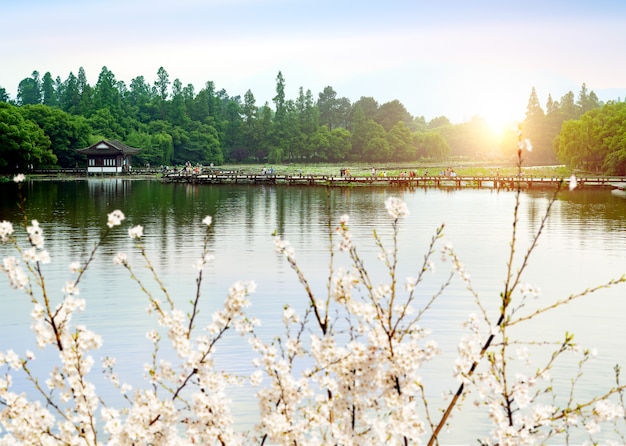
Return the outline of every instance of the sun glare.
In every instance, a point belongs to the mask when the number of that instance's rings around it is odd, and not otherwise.
[[[486,116],[485,119],[494,136],[501,137],[507,133],[512,132],[516,132],[519,124],[521,120],[513,115],[507,115],[503,114],[501,115],[495,114],[492,116]]]
[[[500,137],[512,131],[517,131],[517,125],[523,120],[526,109],[526,105],[530,91],[527,91],[526,83],[520,74],[503,67],[493,67],[477,66],[475,71],[465,73],[466,91],[463,97],[463,105],[466,110],[472,110],[486,122],[495,137]]]
[[[486,97],[481,106],[481,115],[490,128],[495,137],[501,137],[508,133],[517,132],[518,126],[523,119],[525,110],[521,105],[521,100],[513,100],[511,95],[505,96],[496,91],[491,97]]]

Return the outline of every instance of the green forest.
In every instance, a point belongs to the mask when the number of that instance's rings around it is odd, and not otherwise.
[[[465,123],[454,124],[443,115],[427,122],[422,116],[412,116],[399,99],[379,104],[375,98],[365,96],[354,102],[341,96],[329,85],[316,95],[300,86],[297,98],[285,98],[286,81],[281,72],[276,76],[275,94],[271,103],[257,104],[252,91],[232,96],[209,80],[200,91],[178,79],[171,80],[163,66],[158,70],[154,84],[147,83],[145,76],[136,76],[128,85],[103,66],[95,86],[88,83],[83,67],[63,79],[35,71],[19,83],[16,98],[9,97],[5,88],[0,87],[0,171],[13,171],[27,168],[86,166],[86,160],[75,150],[87,147],[102,139],[116,139],[143,150],[133,159],[136,166],[180,166],[188,161],[194,164],[283,163],[418,162],[422,160],[443,161],[460,158],[507,161],[514,156],[517,138],[515,131],[496,138],[483,118],[477,117]],[[529,164],[565,164],[574,169],[618,175],[626,174],[626,105],[618,100],[604,104],[583,84],[577,95],[569,91],[557,101],[550,96],[543,108],[534,87],[530,93],[525,120],[520,124],[524,137],[532,142],[533,149],[524,161]]]

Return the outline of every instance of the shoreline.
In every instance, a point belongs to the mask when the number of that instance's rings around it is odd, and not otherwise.
[[[25,179],[39,181],[84,181],[95,180],[158,181],[164,183],[203,185],[235,185],[299,186],[314,187],[391,187],[410,188],[414,187],[431,188],[455,188],[460,189],[469,188],[514,189],[520,187],[524,189],[553,189],[568,183],[569,178],[554,176],[549,177],[529,175],[517,176],[463,176],[459,175],[449,176],[445,175],[429,176],[381,175],[376,176],[306,175],[249,174],[232,172],[224,173],[190,173],[173,171],[165,174],[142,173],[122,174],[82,175],[52,174],[28,174]],[[576,188],[596,188],[613,189],[626,183],[626,177],[608,176],[579,176]],[[0,182],[12,182],[12,175],[0,176]]]

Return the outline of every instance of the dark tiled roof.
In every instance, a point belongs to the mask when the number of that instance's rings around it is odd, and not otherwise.
[[[95,144],[89,147],[81,149],[77,149],[77,152],[86,155],[113,155],[121,153],[127,155],[133,155],[139,153],[141,149],[128,146],[117,140],[114,139],[110,140],[102,140]]]

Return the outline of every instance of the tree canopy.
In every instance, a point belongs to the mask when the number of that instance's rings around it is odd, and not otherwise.
[[[576,101],[574,93],[570,91],[563,95],[559,101],[554,101],[550,95],[546,104],[546,112],[540,105],[535,88],[532,89],[527,108],[525,120],[523,124],[524,136],[532,141],[533,150],[529,155],[530,161],[539,164],[552,164],[560,161],[570,165],[569,160],[558,154],[554,147],[554,142],[561,129],[562,125],[568,120],[577,119],[588,111],[600,108],[602,105],[595,93],[587,91],[587,85],[583,84]]]
[[[615,175],[626,175],[626,103],[609,102],[600,108],[593,108],[586,112],[578,119],[569,120],[564,122],[560,132],[555,141],[555,146],[559,159],[572,168]]]
[[[57,158],[50,149],[50,140],[39,126],[32,121],[24,118],[18,108],[5,103],[0,103],[0,170],[20,170],[25,171],[34,166],[46,166],[56,164]]]
[[[22,117],[23,131],[34,132],[30,141],[16,146],[34,152],[22,157],[34,165],[55,164],[65,168],[86,163],[75,151],[101,139],[117,139],[144,150],[133,159],[137,164],[168,165],[189,162],[201,164],[287,162],[414,162],[424,159],[444,160],[450,156],[486,157],[501,156],[513,151],[514,139],[496,139],[480,117],[461,124],[452,124],[444,115],[427,122],[423,117],[413,117],[398,99],[380,104],[372,97],[364,96],[352,103],[328,85],[315,97],[311,91],[300,87],[297,98],[288,98],[285,93],[287,81],[280,71],[276,78],[276,93],[271,104],[257,104],[253,92],[249,90],[242,96],[232,96],[209,80],[198,92],[191,83],[186,85],[179,79],[171,80],[163,66],[157,71],[155,83],[150,84],[143,75],[133,78],[128,85],[104,66],[93,86],[88,83],[85,71],[81,66],[76,75],[70,72],[65,81],[46,72],[42,78],[37,70],[19,83],[16,101],[12,101],[0,86],[0,102],[11,103],[13,107],[4,106],[3,119],[16,121],[15,112]],[[557,102],[550,97],[544,113],[533,88],[523,128],[535,148],[530,160],[537,163],[556,162],[557,155],[552,143],[566,120],[576,118],[601,106],[596,95],[583,84],[577,100],[570,91]],[[48,139],[49,145],[45,147],[37,128]],[[42,154],[51,151],[55,159]],[[565,150],[558,157],[568,156]]]

